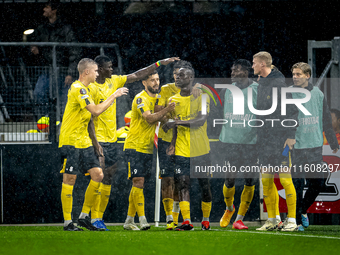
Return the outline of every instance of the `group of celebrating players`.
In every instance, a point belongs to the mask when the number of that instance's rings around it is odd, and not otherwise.
[[[166,230],[194,230],[190,216],[190,172],[194,165],[210,165],[210,147],[207,132],[207,119],[210,107],[209,98],[201,91],[210,91],[206,86],[194,83],[195,73],[191,64],[176,57],[161,60],[131,74],[120,76],[112,74],[112,61],[107,56],[98,56],[93,60],[85,58],[78,63],[79,79],[71,85],[60,131],[59,142],[63,163],[63,178],[61,196],[65,231],[82,231],[82,227],[94,231],[103,231],[108,230],[102,218],[109,201],[112,179],[117,167],[116,102],[118,97],[128,94],[129,90],[123,86],[141,79],[145,89],[134,97],[132,108],[130,128],[124,146],[128,170],[128,177],[132,180],[127,217],[123,227],[127,230],[146,230],[150,228],[145,216],[143,191],[145,180],[151,174],[156,126],[160,123],[158,138],[158,150],[163,204],[166,215]],[[292,68],[294,87],[303,88],[310,92],[312,98],[304,105],[318,121],[302,121],[309,116],[293,105],[288,105],[286,116],[281,116],[281,88],[287,87],[283,74],[272,66],[272,58],[268,52],[259,52],[253,56],[253,64],[243,59],[235,60],[231,70],[232,84],[240,89],[245,97],[252,96],[253,107],[258,110],[266,110],[272,107],[273,89],[277,90],[278,108],[265,118],[281,121],[285,118],[300,123],[288,127],[265,125],[260,128],[242,125],[223,125],[219,138],[223,146],[223,157],[227,163],[238,168],[242,166],[261,165],[264,200],[268,210],[268,220],[258,231],[281,229],[285,231],[299,231],[308,226],[307,210],[314,201],[325,182],[325,177],[311,178],[307,176],[296,176],[293,181],[290,171],[291,164],[290,152],[292,152],[293,164],[322,164],[323,131],[334,153],[338,150],[339,146],[332,124],[332,118],[323,94],[319,89],[308,82],[312,71],[307,63],[297,63]],[[237,176],[229,175],[225,180],[223,191],[226,209],[220,221],[220,227],[227,227],[234,213],[235,178],[244,178],[245,184],[233,229],[249,229],[243,224],[243,219],[252,201],[255,189],[254,176]],[[91,179],[86,191],[83,205],[77,226],[73,225],[72,216],[73,188],[78,174],[89,174]],[[203,218],[201,224],[201,230],[210,230],[209,218],[212,206],[212,195],[208,178],[198,178],[201,194]],[[280,181],[285,190],[288,210],[287,220],[283,223],[278,209],[278,194],[274,181],[274,173],[269,170],[268,165],[280,167]],[[223,117],[228,120],[241,117],[233,115],[233,98],[230,90],[222,90],[220,94],[223,101]],[[163,85],[159,92],[160,82],[156,69],[162,65],[173,64],[174,83]],[[255,119],[245,99],[244,116]],[[302,195],[305,178],[309,183],[310,187],[302,200]],[[290,93],[291,98],[301,98],[301,93]],[[256,81],[250,79],[251,68],[257,77]],[[281,154],[286,145],[289,150],[289,156]],[[181,211],[183,223],[179,225],[177,220]],[[137,212],[139,219],[139,226],[133,221]],[[259,121],[265,116],[255,116]]]

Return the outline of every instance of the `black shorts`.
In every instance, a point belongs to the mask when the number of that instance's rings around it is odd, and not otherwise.
[[[257,165],[258,161],[258,155],[257,151],[256,146],[255,144],[234,144],[224,143],[223,153],[225,162],[229,162],[230,165],[235,166],[238,168],[241,166],[250,166]]]
[[[128,165],[128,178],[131,179],[135,177],[143,177],[148,178],[151,176],[151,172],[153,159],[153,154],[149,154],[141,153],[131,149],[126,149],[125,151],[126,161]]]
[[[260,154],[259,157],[259,166],[261,167],[265,167],[269,168],[274,167],[290,167],[291,165],[291,152],[289,152],[289,156],[287,157],[282,155],[283,149],[282,149],[281,153],[271,153],[266,155],[264,154]]]
[[[159,139],[158,142],[158,153],[159,163],[160,173],[160,177],[174,177],[175,172],[174,157],[175,156],[170,156],[166,154],[166,149],[169,147],[170,143],[162,140],[163,139]]]
[[[258,152],[256,148],[256,144],[237,144],[223,143],[224,146],[222,150],[223,152],[223,165],[228,165],[232,169],[236,169],[236,171],[227,171],[225,174],[225,178],[259,178],[258,157]],[[243,171],[246,169],[251,169],[256,169],[253,171]]]
[[[318,163],[322,163],[323,161],[322,151],[322,147],[315,147],[317,148],[299,149],[294,149],[292,152],[292,161],[293,165],[313,164]]]
[[[286,140],[286,132],[282,131],[266,129],[258,133],[258,140],[256,148],[258,152],[259,158],[259,165],[265,167],[273,167],[290,166],[290,158],[282,155],[284,148],[284,144]]]
[[[211,165],[210,156],[210,154],[206,154],[201,156],[189,158],[190,157],[174,156],[175,170],[175,176],[179,176],[184,175],[190,176],[192,178],[205,178],[209,177],[207,172],[197,171],[198,167],[199,169],[204,168]]]
[[[105,159],[105,166],[106,168],[114,165],[118,160],[118,145],[115,141],[115,143],[103,143],[101,142],[99,143],[103,149],[103,151]]]
[[[72,146],[69,146],[65,145],[60,148],[61,152],[61,158],[62,168],[61,173],[74,174],[74,175],[79,174],[86,174],[88,170],[89,170],[96,167],[102,168],[100,166],[99,160],[94,151],[94,148],[91,146],[87,148],[83,149],[76,148]]]
[[[328,169],[323,161],[322,152],[322,147],[315,147],[317,148],[297,149],[292,150],[292,160],[293,166],[291,171],[293,178],[327,178],[328,174]]]

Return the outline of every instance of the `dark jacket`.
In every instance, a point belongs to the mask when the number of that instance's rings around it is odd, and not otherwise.
[[[258,89],[257,104],[257,110],[267,110],[271,108],[273,104],[273,88],[277,88],[277,105],[276,109],[272,114],[263,116],[259,115],[256,117],[264,122],[264,126],[259,128],[258,129],[258,140],[262,143],[266,143],[270,142],[275,144],[275,141],[269,141],[277,138],[280,144],[288,138],[293,139],[295,138],[296,127],[284,127],[281,125],[281,121],[289,119],[292,119],[298,122],[298,108],[294,105],[288,104],[285,116],[281,115],[281,89],[287,86],[285,82],[285,78],[281,72],[277,70],[273,69],[270,74],[266,77],[260,77]],[[286,121],[283,123],[287,126],[293,126],[295,122],[291,121]],[[268,119],[275,119],[274,126],[272,128],[272,122]],[[292,98],[292,96],[289,92],[286,97],[288,98]]]
[[[31,38],[31,42],[77,42],[75,35],[70,25],[65,24],[59,17],[52,25],[49,21],[37,27]],[[69,67],[68,73],[70,74],[75,71],[81,54],[81,49],[77,47],[56,47],[57,61],[57,66]],[[52,65],[52,47],[38,47],[41,57],[41,65]]]

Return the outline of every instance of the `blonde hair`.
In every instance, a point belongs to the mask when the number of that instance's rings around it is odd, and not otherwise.
[[[297,68],[302,70],[304,74],[309,74],[310,77],[311,75],[311,68],[309,64],[303,62],[299,62],[295,64],[294,64],[291,69],[292,73],[294,68],[295,69]]]
[[[263,51],[256,53],[253,57],[253,58],[257,58],[265,62],[266,66],[267,67],[271,67],[272,63],[272,57],[270,53]]]
[[[89,58],[84,58],[80,60],[77,67],[79,74],[81,74],[92,65],[97,65],[97,63],[93,60]]]

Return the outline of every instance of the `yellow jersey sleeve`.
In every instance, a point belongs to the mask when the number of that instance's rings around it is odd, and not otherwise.
[[[154,112],[154,106],[156,102],[156,97],[151,97],[144,91],[140,92],[142,93],[137,94],[133,101],[132,108],[130,130],[124,144],[124,149],[133,149],[139,152],[147,154],[152,154],[154,145],[153,144],[155,133],[156,124],[150,124],[143,118],[143,112],[150,111],[152,115]]]
[[[177,156],[190,157],[195,157],[204,155],[209,153],[210,149],[209,140],[207,134],[207,121],[202,126],[198,127],[192,127],[178,126],[177,133],[177,138],[176,142],[175,153]],[[202,109],[202,94],[199,97],[195,98],[191,95],[192,96],[183,97],[179,94],[177,94],[170,98],[176,105],[174,114],[178,119],[183,121],[190,120],[197,118],[198,114]],[[207,113],[209,113],[210,107],[210,101],[208,97],[206,97],[206,105]]]
[[[155,103],[159,105],[165,107],[169,104],[168,103],[169,98],[175,95],[180,92],[180,89],[176,87],[175,83],[171,83],[169,84],[163,85],[159,94],[158,102]],[[172,133],[173,132],[169,131],[167,133],[163,131],[162,126],[160,126],[158,137],[164,141],[169,142],[171,142],[172,138]]]
[[[163,106],[167,106],[169,98],[172,96],[173,96],[178,93],[179,93],[180,89],[176,87],[175,83],[171,83],[169,84],[163,85],[159,94],[159,99],[157,103],[158,105]]]
[[[127,80],[127,76],[126,75],[120,76],[122,75],[112,75],[111,77],[111,81],[113,85],[114,89],[114,91],[115,91],[120,88],[122,88],[125,84]]]
[[[93,102],[92,97],[87,87],[85,87],[80,81],[75,81],[71,86],[68,93],[68,99],[63,117],[59,139],[59,147],[62,147],[64,145],[68,145],[73,146],[77,148],[87,148],[92,146],[92,142],[89,136],[88,131],[88,124],[91,118],[91,114],[85,107]]]

